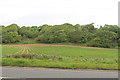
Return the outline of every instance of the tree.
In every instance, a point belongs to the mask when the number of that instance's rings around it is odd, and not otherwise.
[[[36,38],[39,34],[39,31],[37,26],[27,27],[24,26],[20,28],[19,33],[22,37],[23,40],[32,38]]]
[[[21,35],[18,34],[18,31],[20,27],[16,24],[12,24],[6,27],[2,27],[2,42],[5,43],[13,43],[21,41]]]
[[[110,47],[114,46],[114,47],[118,45],[114,44],[118,42],[116,42],[117,36],[117,34],[115,32],[103,30],[101,29],[100,29],[96,31],[95,34],[95,38],[94,38],[89,42],[88,43],[89,46],[100,47],[106,47],[110,48]]]
[[[45,24],[41,26],[34,26],[28,27],[24,26],[20,27],[16,24],[12,24],[7,26],[0,26],[1,29],[2,27],[2,42],[5,43],[11,43],[22,42],[26,41],[25,43],[30,41],[35,42],[35,41],[39,43],[60,43],[67,42],[83,44],[90,46],[101,47],[115,47],[113,48],[120,46],[120,44],[118,44],[120,41],[120,37],[119,35],[120,31],[120,27],[116,25],[108,25],[100,26],[100,28],[96,28],[94,27],[94,23],[89,24],[85,25],[81,25],[77,24],[73,25],[69,23],[63,23],[65,24],[57,25],[49,25]],[[1,34],[0,32],[0,36],[1,38]]]
[[[15,43],[21,41],[21,35],[17,35],[19,34],[16,32],[11,32],[7,33],[3,35],[2,34],[2,39],[3,43]]]

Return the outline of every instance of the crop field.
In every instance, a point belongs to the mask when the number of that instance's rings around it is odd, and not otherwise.
[[[118,69],[118,50],[116,49],[111,49],[91,48],[87,48],[78,46],[74,46],[56,45],[49,45],[45,44],[33,45],[29,44],[31,45],[6,45],[0,46],[1,48],[2,46],[2,65],[5,66],[22,66],[39,67],[44,67],[59,68],[63,68],[68,69],[66,68],[73,69],[114,69],[114,70]]]

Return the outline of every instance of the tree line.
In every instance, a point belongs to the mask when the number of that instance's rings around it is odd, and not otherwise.
[[[117,48],[119,45],[120,39],[119,35],[118,35],[120,31],[120,27],[116,25],[110,25],[106,24],[103,26],[98,27],[100,28],[95,28],[93,23],[85,25],[81,25],[79,24],[73,25],[69,23],[63,23],[65,24],[57,25],[49,25],[45,24],[41,26],[30,26],[32,27],[23,26],[21,27],[16,24],[12,24],[7,26],[1,25],[0,28],[2,28],[2,43],[21,43],[25,41],[31,40],[35,42],[36,43],[74,43],[83,44],[87,46],[97,47],[112,48]]]

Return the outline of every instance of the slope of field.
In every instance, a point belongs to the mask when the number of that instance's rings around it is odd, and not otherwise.
[[[118,69],[118,64],[117,66],[118,60],[118,50],[110,49],[91,48],[85,48],[74,46],[56,45],[46,45],[48,44],[40,45],[34,45],[30,44],[32,45],[7,45],[3,46],[3,65],[6,66],[28,66],[45,67],[49,67],[64,68],[81,69]]]

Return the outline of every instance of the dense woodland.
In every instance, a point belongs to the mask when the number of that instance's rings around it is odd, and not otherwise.
[[[120,41],[120,37],[118,35],[120,31],[120,27],[119,27],[116,25],[106,25],[98,27],[100,28],[95,28],[93,23],[85,25],[78,25],[80,24],[73,25],[69,23],[63,23],[65,24],[57,25],[47,25],[47,24],[40,26],[29,26],[31,27],[23,26],[21,27],[16,24],[12,24],[7,26],[0,26],[2,30],[2,43],[6,44],[7,43],[39,43],[75,43],[84,45],[89,46],[96,47],[113,48],[118,48],[119,44],[118,44]]]

